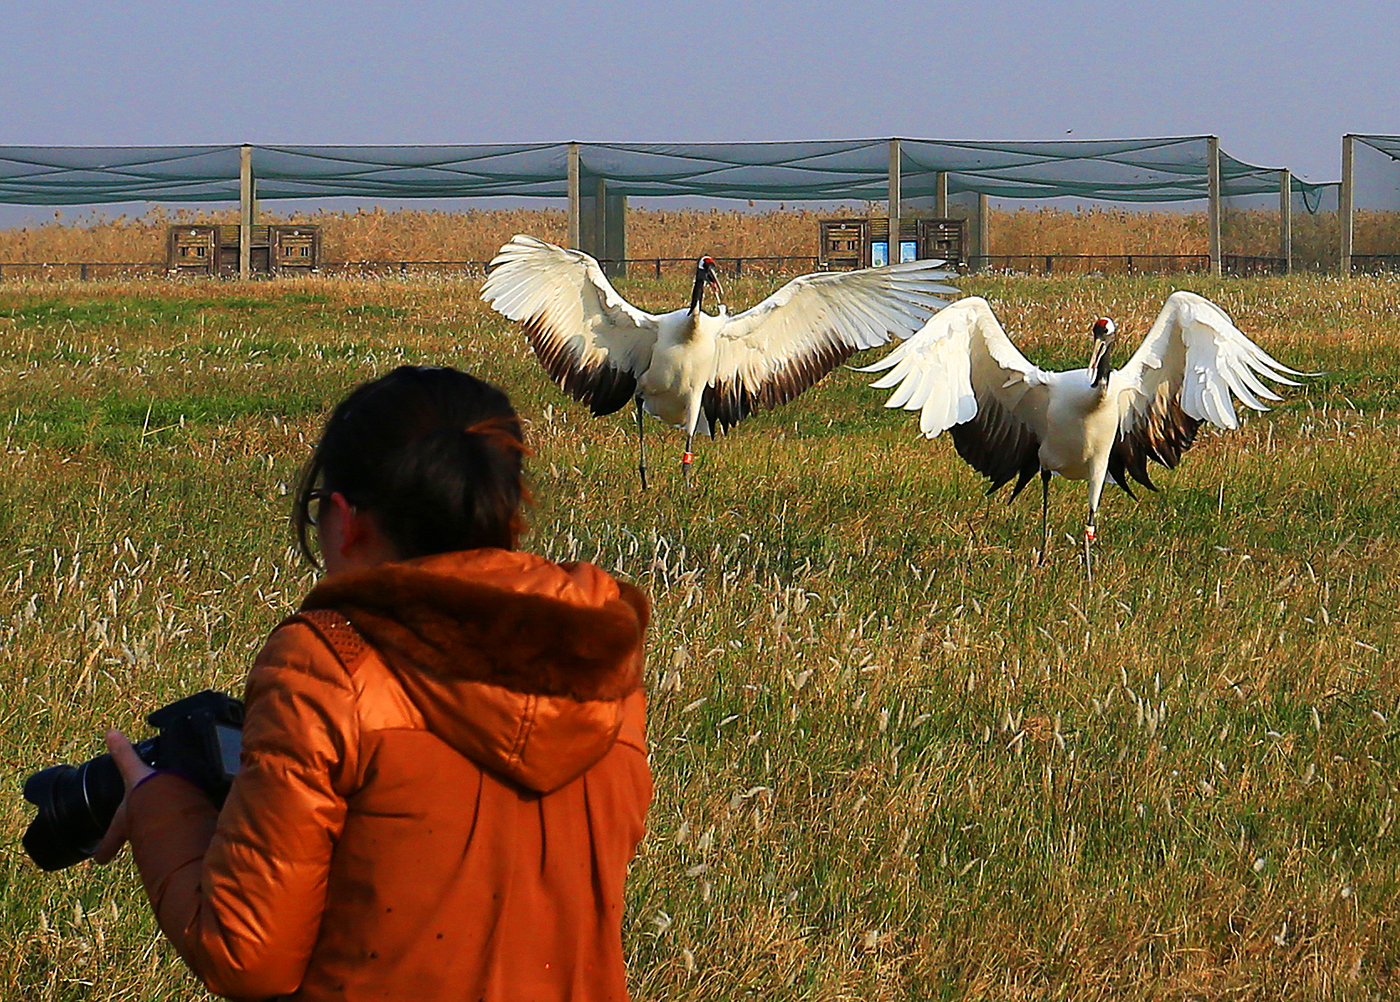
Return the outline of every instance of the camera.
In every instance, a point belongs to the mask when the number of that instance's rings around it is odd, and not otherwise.
[[[22,839],[25,851],[43,871],[64,869],[94,855],[125,795],[123,779],[111,755],[105,753],[78,765],[58,764],[28,777],[22,795],[39,810]],[[159,733],[133,746],[140,759],[154,768],[173,771],[198,785],[217,806],[222,806],[239,765],[244,706],[240,700],[213,690],[206,690],[176,701],[149,714],[146,722]]]

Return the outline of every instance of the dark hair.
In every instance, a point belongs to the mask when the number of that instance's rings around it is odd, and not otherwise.
[[[309,543],[310,503],[330,492],[341,492],[355,507],[373,514],[380,529],[404,559],[480,547],[513,549],[523,528],[518,509],[528,497],[522,483],[522,461],[526,452],[520,422],[506,394],[493,385],[452,368],[403,366],[352,391],[333,411],[301,479],[293,517],[300,549],[314,565],[320,566]]]

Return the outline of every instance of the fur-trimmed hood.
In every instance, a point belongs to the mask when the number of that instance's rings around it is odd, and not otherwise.
[[[648,604],[644,594],[588,563],[558,564],[525,552],[483,549],[426,557],[328,577],[309,593],[302,609],[337,609],[363,634],[403,686],[434,734],[483,767],[541,793],[559,788],[589,768],[611,748],[621,724],[623,700],[640,690]]]

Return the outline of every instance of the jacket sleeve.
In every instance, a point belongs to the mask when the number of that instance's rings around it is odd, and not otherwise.
[[[302,980],[322,922],[331,854],[345,822],[348,787],[356,772],[359,738],[352,682],[340,664],[305,625],[295,624],[276,630],[259,656],[248,680],[241,766],[224,808],[218,815],[201,792],[177,776],[157,776],[134,791],[128,808],[132,852],[163,932],[212,992],[230,997],[256,999],[295,992]]]

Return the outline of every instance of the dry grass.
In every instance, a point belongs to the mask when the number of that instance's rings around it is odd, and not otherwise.
[[[457,213],[430,211],[330,211],[286,217],[276,215],[274,204],[263,220],[310,222],[322,226],[324,260],[330,264],[367,261],[487,261],[512,234],[524,231],[562,244],[567,226],[563,210],[492,210]],[[1046,208],[992,212],[991,248],[997,255],[1068,254],[1203,254],[1207,252],[1206,216],[1201,212],[1137,212],[1108,209],[1076,211]],[[814,257],[818,249],[818,221],[830,214],[785,208],[768,212],[632,210],[629,214],[629,256],[636,258],[693,258],[704,252],[720,257]],[[158,208],[143,215],[106,220],[92,217],[0,232],[0,263],[90,262],[163,262],[168,224],[237,221],[236,210],[207,213],[168,213]],[[1225,244],[1229,253],[1274,256],[1278,247],[1278,213],[1263,211],[1227,212],[1224,224]],[[1337,223],[1335,216],[1294,214],[1295,257],[1329,266],[1336,261]],[[1356,253],[1400,253],[1400,214],[1362,212],[1356,221]]]
[[[296,221],[321,225],[324,259],[329,263],[369,261],[487,262],[512,234],[523,232],[563,244],[567,234],[563,209],[480,211],[457,213],[406,210],[392,211],[325,212],[289,217],[263,212],[265,222]],[[694,258],[705,252],[722,257],[753,256],[815,256],[820,215],[802,210],[751,212],[633,210],[629,215],[629,252],[632,256]],[[158,209],[141,216],[104,220],[92,218],[0,232],[0,262],[158,262],[164,259],[167,226],[173,223],[237,222],[235,209],[212,214],[166,213]]]
[[[988,501],[947,440],[926,441],[855,374],[841,370],[791,405],[698,450],[695,491],[680,488],[675,435],[649,423],[658,486],[639,493],[627,416],[594,419],[548,384],[517,332],[477,302],[474,284],[455,281],[17,284],[0,286],[0,529],[0,727],[5,845],[0,854],[0,997],[30,1000],[189,999],[192,982],[154,929],[129,866],[36,874],[15,844],[28,812],[14,791],[33,768],[96,753],[102,729],[206,684],[236,689],[254,649],[310,582],[288,545],[286,492],[327,408],[353,384],[402,362],[453,362],[507,386],[529,422],[535,504],[529,545],[560,558],[586,558],[639,583],[655,598],[648,678],[657,797],[631,882],[625,933],[637,999],[1374,999],[1400,994],[1400,728],[1400,520],[1396,503],[1400,312],[1392,282],[1307,278],[1193,283],[1288,363],[1329,373],[1235,434],[1209,434],[1141,505],[1112,493],[1100,518],[1102,565],[1089,590],[1070,540],[1059,535],[1048,567],[1033,567],[1039,505]],[[1037,363],[1083,364],[1085,318],[1111,313],[1129,343],[1145,329],[1170,286],[1161,279],[970,280]],[[1051,519],[1071,535],[1082,517],[1082,489],[1057,482]],[[631,280],[625,293],[652,310],[678,302],[684,288]],[[729,293],[736,309],[772,284],[740,281]]]

